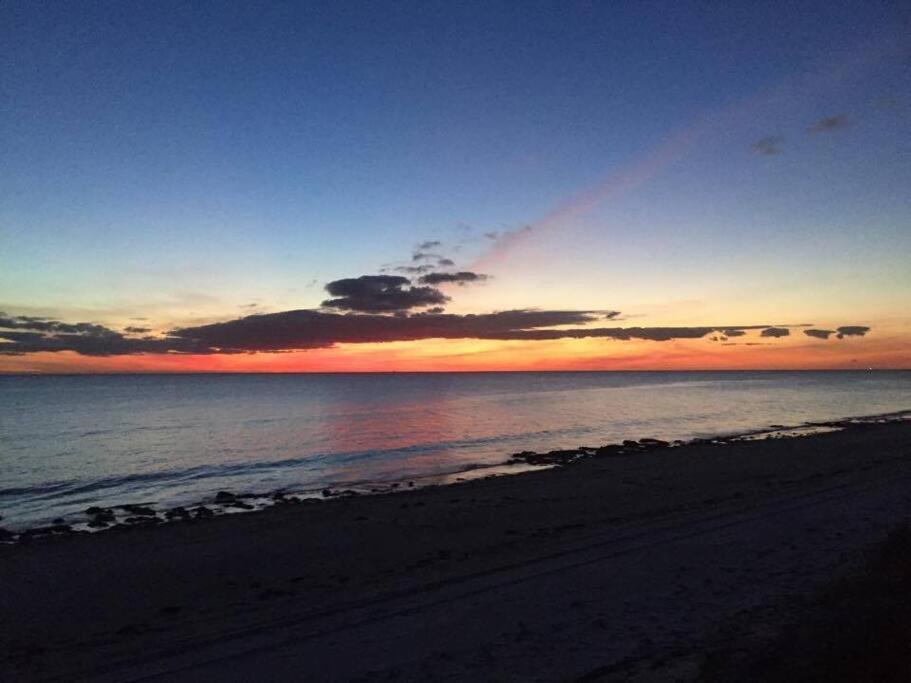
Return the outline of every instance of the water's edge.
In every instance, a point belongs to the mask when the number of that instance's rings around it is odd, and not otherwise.
[[[0,544],[28,543],[36,539],[58,537],[67,535],[119,531],[246,512],[257,512],[281,505],[301,505],[360,495],[382,495],[420,488],[455,485],[469,481],[568,466],[587,458],[598,457],[628,457],[660,449],[673,449],[695,444],[720,445],[742,441],[802,438],[824,433],[859,428],[870,425],[911,421],[911,408],[887,413],[847,417],[835,420],[806,422],[795,425],[771,425],[766,428],[702,438],[669,442],[647,437],[594,447],[581,447],[543,452],[523,451],[498,464],[468,464],[452,472],[385,482],[357,482],[343,489],[293,490],[286,488],[257,493],[220,491],[214,497],[201,500],[191,505],[161,508],[154,502],[141,502],[93,505],[80,514],[54,519],[51,525],[8,529],[0,526]]]

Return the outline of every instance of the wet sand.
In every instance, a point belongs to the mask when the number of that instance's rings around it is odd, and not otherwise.
[[[795,438],[705,444],[587,457],[567,467],[380,496],[339,498],[320,503],[277,506],[264,511],[90,535],[62,536],[0,547],[0,678],[7,680],[492,680],[696,680],[705,675],[705,658],[722,625],[761,630],[775,612],[788,609],[791,598],[856,565],[865,549],[911,512],[911,424],[905,421]]]

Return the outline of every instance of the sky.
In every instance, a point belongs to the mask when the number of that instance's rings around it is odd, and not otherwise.
[[[911,6],[906,2],[586,2],[32,3],[13,0],[0,5],[0,372],[148,372],[911,368]]]

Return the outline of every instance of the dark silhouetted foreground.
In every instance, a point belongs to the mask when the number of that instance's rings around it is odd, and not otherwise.
[[[36,539],[26,544],[0,545],[0,677],[4,680],[190,681],[309,680],[632,680],[743,680],[747,671],[764,680],[901,680],[908,661],[908,535],[896,535],[864,570],[865,551],[907,518],[911,505],[911,422],[870,425],[796,439],[697,444],[589,457],[563,468],[384,496],[336,498],[320,503],[275,506],[263,512],[182,521],[146,528]],[[813,598],[819,586],[848,575]]]
[[[742,623],[733,629],[735,634],[706,659],[701,678],[706,681],[725,680],[782,682],[813,681],[833,683],[855,683],[859,681],[875,681],[881,683],[906,683],[911,680],[911,527],[904,523],[891,532],[885,541],[878,544],[862,567],[825,585],[808,600],[796,601],[791,614],[783,614],[781,627],[765,634],[765,638],[751,639],[743,634],[750,631]]]

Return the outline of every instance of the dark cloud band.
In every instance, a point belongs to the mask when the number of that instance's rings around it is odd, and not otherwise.
[[[714,333],[729,337],[742,336],[748,330],[762,330],[759,336],[777,338],[789,334],[788,328],[763,325],[733,326],[651,327],[607,327],[594,325],[619,316],[615,311],[574,311],[521,309],[486,314],[448,315],[437,307],[422,313],[375,314],[305,309],[265,314],[255,314],[224,322],[175,329],[160,337],[135,337],[92,323],[71,324],[40,318],[0,316],[0,355],[18,355],[39,352],[71,351],[91,356],[168,353],[199,354],[271,352],[324,348],[342,344],[412,341],[427,339],[469,339],[534,341],[591,338],[664,342],[679,339],[700,339]],[[866,335],[870,328],[862,326],[843,326],[834,331],[838,337]]]

